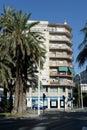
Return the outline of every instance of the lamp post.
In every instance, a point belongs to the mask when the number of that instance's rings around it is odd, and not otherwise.
[[[40,60],[39,60],[38,73],[38,117],[40,114]]]
[[[82,110],[83,108],[83,99],[82,90],[82,86],[81,89],[81,100]],[[80,86],[81,86],[81,85],[80,84]]]
[[[83,110],[83,97],[82,92],[81,81],[81,75],[79,74],[80,81],[80,85],[81,95],[81,106]]]

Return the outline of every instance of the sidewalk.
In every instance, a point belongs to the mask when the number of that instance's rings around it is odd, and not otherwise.
[[[43,117],[43,110],[40,111],[40,115],[38,115],[38,111],[36,110],[32,110],[28,111],[24,114],[20,115],[8,116],[3,115],[5,114],[0,115],[0,120],[7,119],[16,119],[21,118],[19,119],[28,118],[38,118]],[[85,109],[79,108],[75,108],[77,109],[74,109],[70,110],[72,109],[66,110],[53,109],[51,110],[47,109],[44,111],[49,112],[53,112],[51,111],[55,112],[53,111],[66,112],[87,112],[87,109],[83,108]],[[45,114],[45,113],[44,112],[44,114]]]
[[[1,113],[0,118],[0,120],[7,119],[15,119],[22,118],[20,119],[25,118],[35,118],[39,117],[37,111],[30,111],[23,114],[15,115],[11,116],[13,115],[9,116],[5,116],[5,114],[3,113]]]

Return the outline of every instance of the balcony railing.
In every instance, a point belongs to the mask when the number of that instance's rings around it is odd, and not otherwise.
[[[73,77],[73,74],[67,73],[69,72],[62,73],[54,72],[50,72],[50,76],[55,76],[62,77],[60,76],[65,77],[67,76],[68,77]]]
[[[59,81],[50,81],[50,85],[54,85],[63,86],[73,86],[74,88],[75,84],[71,81],[72,82],[66,81],[61,82]]]
[[[72,41],[68,39],[65,38],[61,38],[61,39],[57,37],[54,37],[54,38],[50,36],[49,40],[52,41],[61,41],[59,42],[63,41],[61,42],[66,42],[71,45],[72,45]]]
[[[61,46],[54,45],[50,45],[49,49],[52,50],[62,50],[70,52],[74,52],[72,50],[72,48]]]
[[[50,81],[50,84],[53,84],[56,85],[54,84],[58,85],[59,83],[59,81]]]
[[[49,57],[52,58],[57,58],[62,59],[60,58],[67,59],[73,60],[72,56],[63,54],[51,54],[50,52]]]
[[[59,34],[63,35],[61,34],[65,35],[70,38],[72,37],[72,34],[68,31],[65,30],[63,31],[58,32],[60,31],[52,31],[54,30],[48,32],[51,34]]]
[[[64,66],[73,68],[73,65],[71,64],[66,63],[62,63],[62,64],[58,62],[58,61],[54,63],[50,61],[49,64],[50,67],[55,67]]]

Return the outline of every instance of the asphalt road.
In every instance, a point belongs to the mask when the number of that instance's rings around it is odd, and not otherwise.
[[[31,118],[32,117],[22,118],[7,118],[9,119],[4,118],[0,119],[0,130],[82,130],[83,127],[87,127],[87,112],[64,112],[52,111],[48,111],[50,112],[45,112],[45,114],[44,115],[39,117],[35,117]]]

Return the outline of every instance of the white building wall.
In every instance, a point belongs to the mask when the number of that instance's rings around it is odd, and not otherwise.
[[[38,31],[39,31],[43,33],[44,39],[45,37],[44,44],[45,44],[47,53],[46,54],[46,58],[44,62],[43,70],[39,71],[41,72],[40,78],[42,82],[42,85],[47,86],[48,90],[49,91],[45,92],[47,97],[47,101],[46,102],[48,105],[48,109],[50,109],[50,105],[51,97],[55,97],[58,98],[58,109],[61,109],[60,104],[60,100],[63,95],[65,95],[66,99],[65,100],[67,99],[68,95],[68,90],[67,86],[64,93],[61,92],[62,84],[61,82],[61,86],[56,85],[57,89],[58,89],[58,93],[53,93],[53,96],[52,94],[51,96],[52,93],[50,93],[50,88],[53,86],[50,86],[50,78],[49,74],[50,76],[49,64],[53,65],[52,64],[55,66],[56,65],[63,66],[63,64],[67,66],[69,65],[67,64],[71,64],[72,67],[72,64],[67,62],[66,60],[62,61],[61,62],[61,58],[58,62],[58,60],[51,63],[51,61],[49,61],[49,58],[51,54],[50,55],[49,48],[50,48],[49,41],[50,39],[57,40],[59,39],[61,41],[66,41],[70,42],[70,39],[65,36],[57,36],[59,35],[53,36],[49,35],[49,33],[50,29],[54,29],[54,33],[56,28],[58,32],[66,31],[67,33],[71,33],[68,31],[69,30],[63,27],[62,28],[60,27],[54,28],[56,27],[52,28],[50,27],[49,29],[48,24],[48,22],[46,21],[40,21],[40,23],[33,28],[34,32],[35,30]],[[31,88],[30,87],[29,94],[28,92],[27,97],[29,97],[29,100],[26,101],[28,101],[27,104],[28,107],[32,106],[32,97],[38,97],[38,93],[37,92],[33,93]],[[65,42],[61,45],[58,46],[60,47],[65,48],[68,46],[65,43]],[[36,22],[34,21],[28,21],[28,23],[31,22]],[[65,108],[67,108],[67,104],[65,104]],[[41,98],[43,94],[43,93],[42,91],[41,94]],[[71,48],[69,47],[68,47],[69,49]],[[58,55],[59,57],[59,52]],[[65,83],[64,81],[64,83],[63,86]],[[53,47],[55,47],[54,45]],[[65,53],[64,54],[65,56]],[[67,82],[66,83],[67,85]]]

